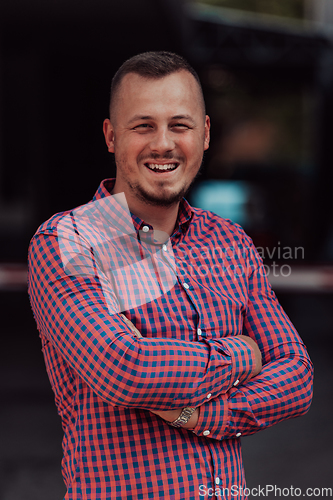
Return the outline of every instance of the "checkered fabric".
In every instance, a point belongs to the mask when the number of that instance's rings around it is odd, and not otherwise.
[[[112,178],[102,182],[92,202],[74,210],[57,214],[39,227],[31,242],[29,250],[29,296],[41,339],[46,366],[63,426],[63,475],[67,488],[65,499],[169,499],[188,500],[220,495],[232,499],[244,499],[245,481],[241,453],[240,435],[249,435],[285,419],[303,414],[309,409],[312,393],[312,366],[304,345],[278,302],[267,280],[261,260],[250,239],[239,226],[212,213],[191,207],[184,199],[181,203],[174,232],[164,245],[157,243],[151,226],[128,212],[122,200],[110,196],[114,183]],[[199,421],[193,431],[171,427],[149,409],[168,410],[187,406],[200,407]],[[250,335],[258,344],[263,355],[263,368],[260,374],[251,378],[255,365],[254,352],[238,334]],[[136,336],[124,316],[134,324],[143,337]]]

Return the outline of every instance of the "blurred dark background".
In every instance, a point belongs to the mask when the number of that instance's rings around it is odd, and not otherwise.
[[[62,432],[43,362],[38,335],[29,305],[26,289],[26,258],[29,241],[39,224],[55,213],[89,201],[103,178],[114,176],[115,168],[103,142],[102,123],[108,112],[109,88],[112,75],[126,58],[145,50],[171,50],[186,56],[201,76],[212,127],[211,146],[205,157],[203,169],[188,196],[194,205],[210,209],[242,224],[253,239],[265,262],[267,273],[281,302],[305,341],[315,366],[315,388],[312,408],[306,416],[285,422],[242,441],[248,486],[273,485],[282,488],[317,488],[314,497],[325,498],[320,488],[333,486],[332,412],[333,238],[332,196],[333,178],[333,9],[331,0],[207,0],[202,2],[179,0],[1,0],[0,7],[0,295],[2,352],[0,387],[0,500],[54,500],[63,498],[64,492],[60,469]]]

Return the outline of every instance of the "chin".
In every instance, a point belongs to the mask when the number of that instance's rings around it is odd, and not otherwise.
[[[136,193],[139,198],[147,204],[154,206],[168,207],[180,202],[186,193],[188,189],[184,188],[177,192],[166,193],[162,193],[158,195],[154,193],[150,193],[141,188],[142,187],[137,186]]]

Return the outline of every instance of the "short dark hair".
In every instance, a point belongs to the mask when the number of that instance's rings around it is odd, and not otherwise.
[[[135,73],[143,77],[154,79],[158,79],[179,71],[185,70],[193,75],[198,84],[202,100],[203,107],[205,110],[205,106],[201,83],[197,73],[191,65],[181,56],[172,52],[162,51],[151,51],[138,54],[125,61],[120,67],[113,77],[111,84],[110,111],[110,117],[116,94],[125,75],[129,73]]]

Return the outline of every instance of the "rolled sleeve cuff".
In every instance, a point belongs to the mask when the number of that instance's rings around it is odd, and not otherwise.
[[[232,359],[232,370],[230,379],[230,383],[227,389],[228,390],[233,387],[246,382],[252,377],[256,367],[255,353],[248,343],[236,336],[234,337],[228,337],[223,339],[223,343]]]
[[[199,407],[199,417],[196,425],[192,432],[198,436],[210,439],[215,439],[219,440],[223,439],[224,434],[228,423],[228,394],[223,394],[217,398],[209,401]]]

